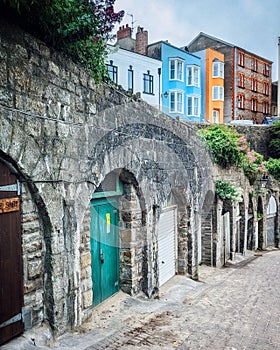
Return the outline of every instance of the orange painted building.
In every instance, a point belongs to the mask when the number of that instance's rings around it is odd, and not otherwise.
[[[224,55],[217,51],[209,48],[205,50],[206,55],[205,60],[206,60],[205,79],[206,88],[205,91],[205,121],[212,123],[219,123],[219,124],[224,122]]]
[[[201,58],[201,91],[202,95],[201,102],[201,111],[202,117],[205,122],[221,124],[224,123],[224,54],[210,48],[193,53]]]

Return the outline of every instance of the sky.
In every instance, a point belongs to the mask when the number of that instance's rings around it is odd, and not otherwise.
[[[124,10],[126,14],[120,25],[128,24],[131,26],[132,17],[127,14],[132,14],[135,25],[134,36],[138,25],[148,31],[149,39],[149,43],[156,42],[162,40],[167,40],[173,45],[180,47],[185,46],[189,43],[201,32],[213,36],[265,58],[273,61],[272,81],[278,80],[277,72],[278,64],[278,37],[280,37],[280,0],[138,0],[115,0],[115,11]],[[115,25],[118,30],[119,25]]]

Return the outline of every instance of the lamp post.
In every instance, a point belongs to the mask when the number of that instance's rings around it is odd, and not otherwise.
[[[269,176],[265,173],[263,174],[262,174],[259,180],[259,185],[260,185],[259,187],[264,189],[265,187],[266,189],[269,180]]]

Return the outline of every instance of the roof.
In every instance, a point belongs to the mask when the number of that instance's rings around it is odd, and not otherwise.
[[[274,63],[272,61],[265,58],[256,54],[245,49],[230,43],[213,36],[210,35],[203,32],[201,32],[187,45],[189,46],[193,44],[199,37],[203,36],[207,38],[215,41],[225,45],[233,48],[237,48],[241,50],[257,57],[270,63]]]
[[[196,58],[201,59],[199,56],[195,55],[195,53],[192,53],[188,51],[183,48],[178,47],[171,44],[167,41],[164,41],[163,40],[153,43],[149,44],[148,47],[155,45],[162,44],[168,45],[169,46],[173,48],[183,52],[184,54],[188,54]]]

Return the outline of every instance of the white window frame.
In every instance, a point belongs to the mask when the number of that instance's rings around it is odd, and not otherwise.
[[[169,80],[173,80],[184,81],[184,60],[183,60],[179,58],[170,58],[169,61]],[[174,64],[174,68],[171,70],[172,63]],[[173,75],[172,73],[173,71]],[[179,68],[180,67],[182,68]]]
[[[199,118],[200,116],[200,108],[201,110],[200,103],[200,96],[198,95],[187,95],[187,116],[191,116]],[[191,111],[189,110],[190,106],[189,105],[189,101],[191,98]],[[194,102],[197,101],[197,114],[196,111],[196,107]]]
[[[213,109],[212,113],[212,117],[213,123],[214,123],[218,124],[219,122],[220,113],[219,110],[215,109]]]
[[[175,113],[184,114],[184,91],[180,90],[170,90],[169,108],[169,112],[171,113]],[[174,96],[174,109],[171,104],[172,100],[172,96]],[[181,96],[181,101],[179,97],[179,96]],[[181,109],[180,107],[181,105]]]
[[[224,63],[220,61],[216,60],[215,59],[212,63],[212,77],[215,78],[224,78]]]
[[[212,89],[212,100],[215,101],[224,101],[224,87],[222,86],[213,86]]]
[[[186,85],[189,86],[193,86],[200,87],[200,67],[196,65],[187,65],[186,72]]]
[[[256,78],[252,78],[251,83],[251,89],[253,92],[257,92],[258,90],[258,82]]]
[[[245,96],[243,94],[239,94],[241,95],[238,95],[237,102],[237,107],[240,109],[244,109],[245,107]]]
[[[268,101],[264,101],[263,100],[262,105],[263,114],[269,114],[269,102]]]
[[[258,100],[256,98],[252,98],[251,103],[251,110],[254,112],[258,112]]]

